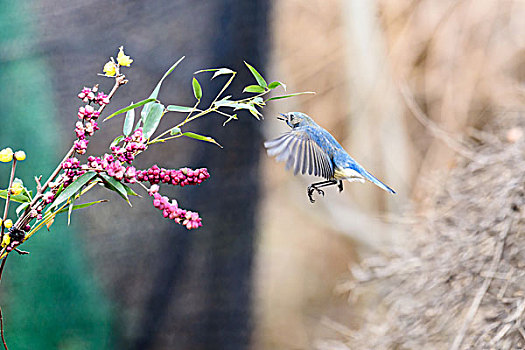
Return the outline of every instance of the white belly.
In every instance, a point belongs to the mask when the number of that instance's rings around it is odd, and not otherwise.
[[[365,182],[365,180],[363,176],[355,170],[347,168],[348,169],[344,169],[337,168],[334,172],[334,178],[337,180],[346,180],[352,182],[356,181],[361,182]]]

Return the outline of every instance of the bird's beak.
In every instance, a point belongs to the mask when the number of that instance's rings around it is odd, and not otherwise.
[[[278,115],[277,119],[285,121],[288,119],[286,115],[282,113],[278,113],[282,116],[284,117],[279,117]]]

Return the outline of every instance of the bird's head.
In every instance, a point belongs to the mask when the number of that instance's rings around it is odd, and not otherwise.
[[[310,117],[303,113],[299,112],[290,112],[285,114],[281,113],[279,114],[283,117],[276,117],[280,120],[282,120],[286,122],[292,129],[303,126],[315,124],[315,123]]]

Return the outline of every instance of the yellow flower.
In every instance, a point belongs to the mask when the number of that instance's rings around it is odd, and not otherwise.
[[[124,50],[122,45],[119,49],[119,52],[117,56],[117,61],[120,66],[124,66],[129,67],[130,65],[133,61],[134,60],[130,58],[130,56],[125,55]]]
[[[10,189],[11,193],[11,194],[16,195],[20,195],[18,194],[22,193],[24,187],[22,182],[18,181],[14,181]]]
[[[9,245],[11,240],[9,234],[5,234],[2,240],[1,244],[2,248],[3,248]]]
[[[22,161],[26,159],[26,155],[24,151],[22,150],[20,150],[14,153],[15,160],[16,159],[18,161]]]
[[[13,223],[11,219],[8,219],[4,221],[4,227],[8,229],[12,227],[13,225]]]
[[[106,75],[109,76],[114,76],[116,75],[117,65],[112,61],[108,61],[104,66],[103,70]]]
[[[3,248],[9,245],[11,240],[9,234],[5,234],[2,240],[1,244],[2,248]]]
[[[13,153],[12,149],[8,147],[9,148],[2,149],[0,152],[0,162],[5,162],[3,163],[11,162],[13,158]]]

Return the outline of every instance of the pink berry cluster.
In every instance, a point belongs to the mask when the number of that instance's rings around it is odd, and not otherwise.
[[[153,203],[154,207],[162,211],[164,217],[175,221],[175,222],[184,226],[188,229],[195,229],[202,226],[202,219],[200,218],[198,213],[183,209],[179,208],[176,200],[169,201],[169,198],[158,193],[159,186],[155,184],[156,185],[152,185],[149,191],[150,196],[153,196]]]
[[[144,137],[142,128],[138,128],[129,136],[123,139],[123,147],[116,145],[111,147],[112,152],[115,157],[122,163],[126,162],[131,164],[137,154],[145,150],[146,146],[147,139]]]
[[[124,138],[122,146],[111,146],[112,154],[105,154],[101,157],[89,156],[86,164],[81,167],[85,170],[94,170],[98,172],[105,172],[119,181],[123,180],[128,183],[136,183],[137,170],[132,165],[126,166],[125,163],[131,164],[137,154],[145,150],[146,148],[146,139],[143,134],[142,128],[138,128],[129,136]]]
[[[178,170],[161,168],[154,164],[151,168],[137,171],[136,179],[141,182],[148,182],[153,185],[161,183],[165,183],[173,185],[178,185],[182,187],[186,185],[196,185],[201,183],[210,177],[207,168],[202,168],[193,170],[189,168],[182,168]]]
[[[81,168],[79,160],[75,157],[72,157],[65,160],[61,165],[64,172],[61,176],[61,180],[63,180],[63,185],[65,189],[68,186],[80,176],[87,172]]]
[[[105,105],[109,103],[109,97],[102,92],[98,92],[98,86],[91,88],[84,87],[78,96],[86,105],[79,108],[77,116],[81,120],[76,123],[75,131],[77,138],[74,143],[74,146],[76,153],[85,155],[89,141],[86,136],[93,136],[95,131],[100,130],[96,121],[101,113],[91,104]]]
[[[94,102],[100,105],[100,106],[105,105],[110,103],[109,99],[108,95],[107,95],[102,92],[98,92],[98,85],[96,85],[92,88],[90,88],[84,87],[78,95],[79,98],[85,103],[89,103]],[[97,95],[94,94],[96,93]]]
[[[135,183],[136,172],[135,167],[131,166],[124,166],[120,161],[115,159],[115,156],[106,153],[101,157],[89,156],[86,164],[82,165],[82,168],[86,170],[93,170],[99,172],[106,172],[110,176],[115,178],[116,180],[121,181],[123,180],[128,183]]]

